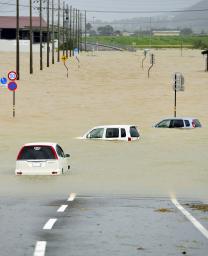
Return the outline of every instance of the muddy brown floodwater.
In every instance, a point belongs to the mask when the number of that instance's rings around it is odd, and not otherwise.
[[[18,83],[19,88],[16,93],[16,118],[12,119],[12,93],[0,87],[0,195],[27,195],[64,194],[72,191],[82,194],[132,194],[140,196],[168,196],[172,194],[183,197],[205,198],[208,193],[208,169],[207,165],[208,137],[208,73],[204,72],[204,59],[199,50],[184,50],[182,58],[179,50],[154,50],[156,65],[151,69],[150,79],[147,78],[148,59],[143,70],[141,67],[142,51],[136,53],[120,52],[99,52],[94,56],[82,53],[80,57],[81,65],[79,70],[75,60],[70,60],[69,67],[69,79],[66,78],[66,71],[62,63],[58,63],[40,72],[38,53],[34,57],[34,75],[29,75],[29,54],[21,54],[21,79]],[[71,174],[58,177],[16,177],[14,174],[16,155],[22,144],[35,141],[52,141],[60,143],[66,152],[71,154]],[[104,124],[137,124],[141,132],[141,140],[134,142],[115,142],[85,141],[74,139],[92,127]],[[164,117],[168,117],[173,115],[174,94],[172,88],[172,76],[174,72],[182,72],[185,78],[185,91],[177,93],[177,116],[193,116],[198,118],[204,127],[200,129],[184,130],[153,129],[152,125]],[[11,53],[0,53],[1,76],[5,75],[9,70],[15,69],[15,56]]]

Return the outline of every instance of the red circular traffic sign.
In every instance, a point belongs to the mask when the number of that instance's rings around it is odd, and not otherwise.
[[[8,89],[11,91],[15,91],[17,88],[17,83],[14,82],[10,82],[8,85]]]
[[[17,78],[17,73],[14,71],[10,71],[8,74],[8,79],[12,81],[15,81]]]

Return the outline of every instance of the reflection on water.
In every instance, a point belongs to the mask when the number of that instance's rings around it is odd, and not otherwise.
[[[151,128],[142,131],[142,135],[141,140],[134,142],[86,141],[73,139],[69,140],[70,149],[68,150],[71,155],[70,163],[71,167],[70,174],[57,177],[39,176],[27,176],[17,177],[13,175],[14,163],[13,159],[4,159],[2,164],[3,168],[1,173],[0,186],[0,190],[1,194],[29,195],[60,194],[67,194],[73,191],[80,194],[132,194],[140,196],[168,196],[172,193],[178,196],[204,197],[208,194],[207,153],[208,140],[207,135],[207,128],[190,130],[158,129]]]

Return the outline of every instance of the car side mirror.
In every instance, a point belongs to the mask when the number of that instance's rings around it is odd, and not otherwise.
[[[70,154],[65,154],[65,158],[69,158],[70,156]]]

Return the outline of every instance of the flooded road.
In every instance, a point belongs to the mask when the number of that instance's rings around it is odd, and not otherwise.
[[[22,74],[17,93],[16,118],[12,119],[12,94],[1,87],[0,102],[1,106],[0,111],[1,120],[0,133],[0,195],[21,195],[66,194],[69,190],[84,194],[132,194],[140,196],[168,196],[172,194],[183,197],[204,198],[208,193],[207,153],[208,145],[208,113],[207,100],[208,96],[207,73],[203,71],[204,65],[204,60],[199,50],[184,50],[182,58],[179,50],[154,50],[156,63],[151,72],[150,80],[147,76],[148,60],[141,69],[142,50],[136,53],[120,52],[100,52],[93,56],[83,53],[80,57],[81,67],[79,70],[75,60],[70,60],[70,79],[66,78],[63,63],[56,64],[40,73],[38,69],[38,54],[34,56],[34,76],[29,76],[27,67],[28,63],[27,54],[22,54],[21,62],[22,66]],[[70,162],[71,168],[69,175],[57,177],[15,177],[14,172],[17,153],[23,144],[30,142],[39,142],[48,141],[60,143],[65,152],[71,154]],[[92,127],[105,124],[135,124],[140,128],[141,140],[134,142],[108,142],[75,140],[75,137],[81,136]],[[185,92],[177,92],[177,116],[190,116],[197,117],[202,124],[203,128],[190,130],[165,129],[153,129],[152,125],[162,119],[173,115],[174,94],[172,88],[173,73],[177,71],[182,72],[185,78]],[[1,61],[2,72],[12,68],[12,55],[5,64],[5,53],[1,53],[2,57]]]
[[[207,157],[207,128],[192,130],[157,129],[151,128],[141,132],[141,140],[134,142],[115,142],[87,141],[72,139],[67,143],[63,141],[62,144],[66,152],[71,154],[70,162],[71,168],[69,174],[58,177],[14,177],[15,162],[11,157],[8,162],[5,161],[6,156],[1,153],[1,162],[4,167],[1,172],[1,183],[0,190],[1,194],[21,195],[64,194],[68,193],[69,189],[78,193],[95,194],[131,194],[141,196],[169,196],[173,194],[180,197],[205,198],[208,192],[208,178],[206,165]]]
[[[142,53],[111,52],[97,53],[95,57],[84,53],[80,56],[81,68],[77,67],[75,60],[71,60],[69,78],[67,80],[63,63],[56,64],[42,72],[38,71],[39,55],[34,55],[34,76],[28,76],[28,55],[21,54],[21,78],[16,96],[16,119],[12,118],[12,94],[1,87],[0,100],[0,200],[1,226],[3,231],[0,246],[5,256],[10,255],[17,246],[16,256],[33,254],[36,241],[47,241],[46,255],[66,255],[71,248],[76,255],[106,255],[106,247],[110,255],[125,255],[131,251],[133,255],[175,255],[183,254],[204,256],[207,249],[207,240],[171,202],[171,198],[175,197],[207,228],[207,211],[198,213],[189,206],[196,201],[203,205],[207,204],[208,184],[207,152],[208,148],[208,109],[207,102],[208,96],[207,75],[204,71],[204,60],[198,50],[185,50],[181,58],[179,50],[155,50],[156,64],[151,71],[150,79],[147,79],[148,62],[142,70],[141,65]],[[16,157],[23,144],[30,142],[45,142],[58,142],[70,156],[71,168],[69,174],[56,177],[44,176],[24,176],[18,177],[14,175]],[[140,129],[141,139],[135,142],[87,141],[75,139],[94,126],[106,124],[135,124]],[[173,115],[174,94],[172,88],[172,77],[174,72],[182,72],[185,78],[185,91],[177,94],[177,116],[187,116],[199,118],[203,128],[186,130],[174,129],[156,129],[151,126],[162,119]],[[14,68],[14,55],[1,53],[0,65],[4,74],[9,70]],[[65,214],[59,215],[56,208],[66,205],[65,199],[72,191],[78,195],[74,208],[69,204]],[[58,220],[51,231],[43,232],[42,226],[50,220]],[[87,241],[76,246],[80,237]],[[162,215],[165,208],[170,208],[170,212],[165,210],[165,215]],[[97,253],[92,254],[92,248],[96,248]],[[12,246],[7,248],[8,240]],[[127,197],[123,202],[120,197]],[[99,224],[103,222],[103,229]],[[161,212],[155,211],[161,208]],[[105,232],[102,236],[100,231]],[[138,199],[135,203],[134,198]]]

